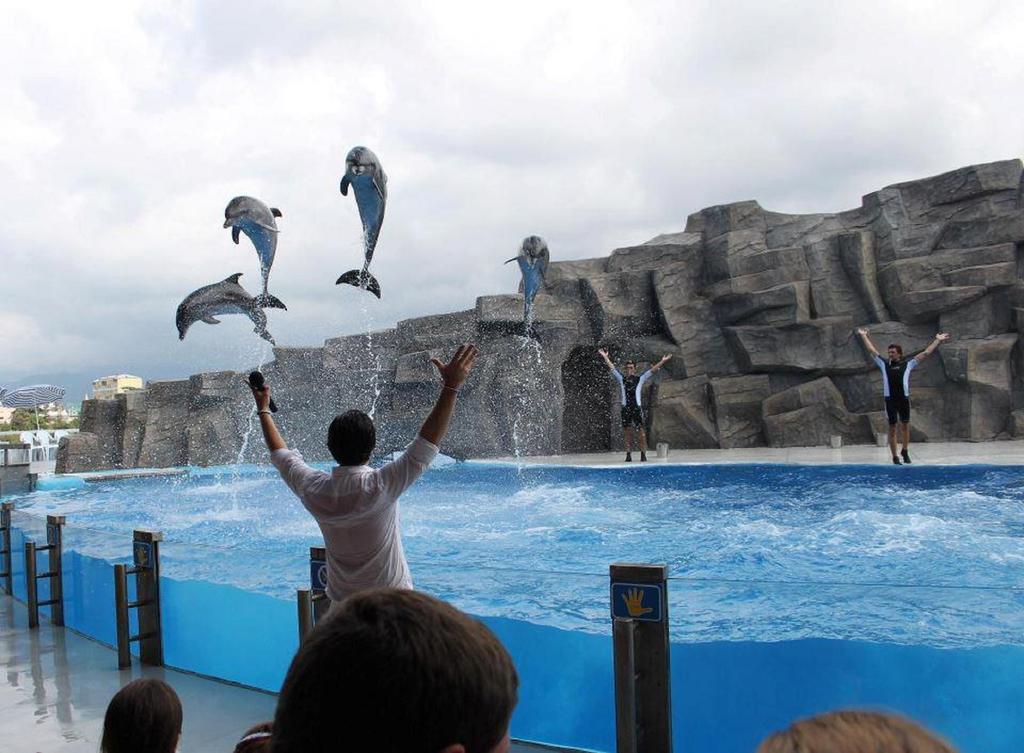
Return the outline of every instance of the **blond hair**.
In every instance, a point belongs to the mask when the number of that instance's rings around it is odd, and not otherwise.
[[[794,722],[785,730],[775,733],[761,742],[756,753],[863,753],[868,750],[874,753],[957,753],[956,749],[912,720],[896,715],[865,711],[846,710],[826,713]]]

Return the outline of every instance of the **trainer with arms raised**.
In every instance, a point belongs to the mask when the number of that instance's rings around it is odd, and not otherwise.
[[[330,425],[327,440],[328,448],[339,465],[329,473],[309,468],[298,451],[288,449],[275,424],[270,409],[270,391],[268,387],[252,388],[265,440],[273,463],[286,483],[317,521],[325,542],[328,572],[326,592],[332,602],[338,602],[356,592],[379,587],[413,588],[413,584],[401,541],[397,499],[426,469],[438,453],[438,447],[448,430],[459,390],[472,368],[478,353],[474,345],[462,345],[448,364],[432,358],[443,383],[435,405],[423,424],[418,435],[399,458],[377,469],[371,468],[368,463],[376,443],[375,427],[371,418],[361,411],[351,410],[335,418]]]
[[[880,369],[883,377],[883,392],[889,427],[889,443],[893,464],[900,465],[901,461],[897,453],[897,420],[901,427],[902,463],[911,464],[908,448],[910,435],[910,374],[919,363],[932,354],[941,343],[949,339],[949,333],[939,333],[925,350],[908,360],[904,359],[902,346],[895,343],[890,344],[887,349],[888,360],[881,357],[869,338],[867,328],[858,328],[857,332],[864,346]]]

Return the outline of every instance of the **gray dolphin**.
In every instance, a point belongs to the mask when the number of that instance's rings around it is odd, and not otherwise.
[[[224,228],[232,227],[232,238],[235,244],[239,243],[240,233],[244,233],[252,242],[260,260],[263,285],[262,295],[256,297],[262,302],[266,301],[268,306],[285,309],[287,307],[273,296],[269,295],[267,288],[269,274],[275,258],[278,231],[276,218],[283,216],[279,209],[270,207],[260,200],[246,196],[240,196],[232,199],[226,207]]]
[[[335,284],[349,284],[368,290],[377,297],[381,297],[379,282],[368,272],[384,217],[387,199],[387,177],[376,155],[368,148],[359,145],[350,150],[346,158],[346,172],[340,183],[341,194],[347,195],[349,185],[352,185],[363,228],[365,255],[362,270],[352,270],[339,277]]]
[[[214,316],[222,315],[241,314],[250,318],[255,325],[254,332],[272,344],[277,344],[266,328],[267,320],[262,308],[284,308],[283,304],[275,305],[259,297],[253,298],[238,282],[243,273],[237,273],[219,282],[199,288],[188,295],[179,305],[176,315],[176,324],[179,334],[179,339],[183,340],[188,329],[195,322],[202,321],[208,324],[218,324],[219,320]]]
[[[550,255],[546,242],[540,236],[532,235],[523,239],[519,252],[516,257],[509,259],[505,264],[517,261],[522,274],[524,289],[524,327],[528,335],[532,324],[532,304],[538,292],[543,286]]]

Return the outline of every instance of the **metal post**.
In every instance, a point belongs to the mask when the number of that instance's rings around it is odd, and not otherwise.
[[[65,522],[65,516],[48,515],[46,532],[47,538],[47,546],[40,548],[36,551],[46,550],[48,554],[48,570],[38,575],[39,579],[46,578],[50,580],[50,598],[42,602],[38,602],[38,606],[51,606],[51,620],[55,625],[64,626],[62,564],[62,528]]]
[[[162,539],[162,533],[136,530],[133,535],[133,551],[135,559],[136,583],[136,602],[133,606],[138,608],[138,615],[140,650],[140,658],[143,664],[163,666],[163,654],[159,580],[160,576],[159,557],[159,543]]]
[[[5,502],[0,505],[0,569],[0,578],[2,578],[5,591],[8,595],[13,595],[12,571],[11,514],[14,504],[10,502]]]
[[[609,568],[613,633],[616,705],[617,753],[672,753],[669,641],[667,593],[667,566],[618,563]]]
[[[128,568],[124,565],[114,565],[115,591],[115,609],[116,615],[119,668],[123,669],[131,667],[130,642],[140,642],[140,658],[143,664],[162,666],[163,662],[161,611],[159,585],[159,543],[162,539],[162,533],[136,530],[133,535],[133,551],[134,567]],[[138,609],[139,634],[133,636],[129,634],[129,609]],[[136,601],[128,601],[127,575],[135,575]]]
[[[38,627],[38,601],[36,575],[36,547],[34,542],[30,541],[26,541],[24,546],[25,550],[25,567],[26,587],[28,607],[28,625],[30,629]]]
[[[129,635],[128,603],[127,588],[127,567],[123,564],[114,564],[115,605],[116,630],[118,661],[118,669],[126,669],[131,667]]]
[[[310,547],[310,588],[297,590],[298,616],[298,627],[300,643],[318,621],[326,615],[330,602],[326,594],[327,576],[326,551],[324,547]]]

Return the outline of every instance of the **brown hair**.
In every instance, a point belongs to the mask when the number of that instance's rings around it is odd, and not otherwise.
[[[273,723],[269,721],[265,721],[257,724],[246,730],[235,747],[233,753],[268,753],[271,749],[271,743],[273,727]]]
[[[504,738],[517,700],[518,677],[512,661],[504,646],[486,626],[446,603],[422,593],[396,589],[381,589],[355,594],[333,608],[304,641],[291,664],[281,690],[274,723],[273,753],[302,753],[325,750],[372,750],[376,753],[436,753],[451,744],[463,744],[467,753],[487,753]]]
[[[902,359],[903,354],[903,350],[901,345],[896,343],[890,343],[887,348],[895,349],[898,353]]]
[[[862,753],[867,750],[876,753],[957,753],[954,748],[913,721],[902,716],[865,711],[846,710],[826,713],[795,722],[787,729],[772,735],[760,744],[756,753]]]
[[[171,686],[162,680],[151,678],[135,679],[123,687],[113,696],[106,710],[100,750],[104,753],[174,753],[180,737],[183,717],[180,700]]]

